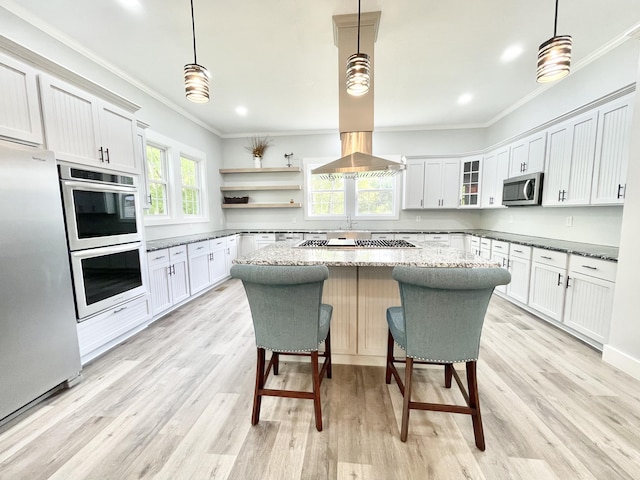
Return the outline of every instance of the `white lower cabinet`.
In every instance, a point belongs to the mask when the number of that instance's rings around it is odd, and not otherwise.
[[[189,279],[191,295],[199,292],[210,286],[209,259],[209,240],[199,241],[188,245]]]
[[[123,341],[134,333],[145,328],[151,318],[149,295],[146,294],[142,296],[108,310],[77,324],[78,339],[82,364],[85,364]]]
[[[208,258],[209,262],[209,282],[207,286],[218,282],[224,279],[227,275],[227,245],[225,237],[209,240],[209,254]]]
[[[607,342],[612,311],[617,263],[576,255],[571,255],[569,261],[569,274],[567,282],[567,292],[564,322],[567,326],[602,344]]]
[[[226,263],[225,276],[230,275],[230,270],[234,260],[238,257],[238,235],[233,235],[228,237],[225,237],[226,241]]]
[[[506,295],[523,304],[527,304],[529,294],[529,290],[531,266],[531,247],[517,244],[510,244],[509,253],[508,267],[511,274],[511,281],[506,287]]]
[[[493,240],[491,247],[491,259],[499,262],[503,267],[507,268],[509,264],[509,243],[503,241]],[[506,295],[507,291],[507,285],[500,285],[495,287],[495,290]]]
[[[264,234],[255,234],[255,244],[256,250],[273,244],[276,242],[275,233],[268,233]]]
[[[528,305],[533,309],[558,322],[562,322],[565,299],[565,290],[567,271],[567,254],[562,252],[553,251],[537,248],[533,248]]]
[[[449,246],[456,249],[464,251],[469,251],[470,247],[469,236],[462,234],[449,234]]]
[[[183,245],[156,251],[148,252],[147,256],[148,262],[151,294],[152,312],[156,315],[176,304],[184,300],[190,296],[187,252],[187,245]]]

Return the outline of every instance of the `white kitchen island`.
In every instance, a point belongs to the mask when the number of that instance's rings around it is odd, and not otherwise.
[[[390,306],[399,305],[400,301],[397,283],[391,277],[392,268],[397,265],[450,268],[469,268],[490,267],[501,268],[497,262],[439,244],[428,243],[418,244],[418,248],[342,248],[328,247],[308,248],[296,247],[294,242],[280,242],[235,259],[234,263],[262,265],[310,265],[323,264],[329,267],[330,274],[323,291],[323,302],[330,304],[334,307],[331,326],[332,358],[334,363],[366,365],[384,365],[386,353],[387,338],[386,309]]]

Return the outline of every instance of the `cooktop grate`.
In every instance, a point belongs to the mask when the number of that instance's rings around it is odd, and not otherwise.
[[[337,247],[344,248],[352,248],[356,247],[365,248],[419,248],[418,246],[405,240],[366,239],[356,239],[352,240],[348,239],[346,242],[341,242],[340,244],[332,245],[330,240],[306,240],[297,245],[297,247],[310,248],[323,248],[321,247],[333,248]]]

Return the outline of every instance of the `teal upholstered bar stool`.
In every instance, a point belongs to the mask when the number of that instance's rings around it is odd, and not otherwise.
[[[331,379],[331,358],[330,323],[333,306],[321,303],[324,282],[329,276],[328,268],[324,265],[308,266],[267,266],[238,264],[231,267],[231,276],[242,280],[248,299],[253,320],[257,350],[257,365],[252,418],[252,425],[256,425],[259,419],[262,396],[290,397],[294,398],[313,399],[314,404],[316,427],[318,431],[322,431],[322,420],[320,396],[320,385],[325,373]],[[313,392],[270,389],[264,387],[272,368],[274,375],[278,374],[280,354],[311,356]],[[265,373],[265,350],[270,350],[272,355]],[[319,372],[318,357],[324,357],[324,362]],[[323,341],[325,345],[324,352],[319,354],[319,346]]]
[[[488,304],[495,286],[509,284],[511,277],[505,268],[428,268],[395,266],[392,275],[399,284],[402,307],[387,308],[387,321],[389,329],[387,356],[386,383],[389,384],[393,375],[403,395],[403,406],[401,436],[403,442],[407,440],[409,415],[411,409],[451,412],[471,415],[477,449],[485,450],[485,443],[479,401],[476,370],[481,333]],[[415,363],[441,364],[445,366],[445,387],[450,388],[453,375],[466,401],[466,406],[411,401],[413,367]],[[467,390],[454,367],[454,363],[466,363]],[[405,359],[396,359],[393,354],[394,340],[406,353]],[[404,384],[394,364],[399,362],[406,363]]]

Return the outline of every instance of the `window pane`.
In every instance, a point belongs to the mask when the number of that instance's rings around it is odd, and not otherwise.
[[[181,167],[181,173],[182,185],[187,186],[197,186],[196,162],[188,158],[180,157]]]
[[[163,151],[156,147],[147,144],[147,162],[148,180],[153,181],[164,180],[163,155]]]
[[[167,215],[166,204],[166,194],[165,185],[156,183],[150,183],[149,188],[151,199],[151,207],[148,209],[147,214],[154,215]]]
[[[389,215],[393,214],[393,195],[391,191],[379,190],[381,191],[366,191],[358,192],[357,197],[357,215]]]
[[[343,215],[345,210],[344,192],[314,192],[311,196],[311,215]]]
[[[187,188],[189,187],[183,187],[182,191],[182,195],[183,213],[186,215],[199,215],[199,193],[197,189]]]

